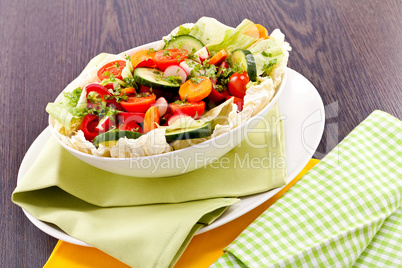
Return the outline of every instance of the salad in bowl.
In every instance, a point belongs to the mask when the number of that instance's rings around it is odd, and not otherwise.
[[[246,122],[265,108],[272,100],[284,78],[290,47],[280,30],[276,29],[271,34],[262,26],[245,19],[235,28],[229,27],[212,18],[202,17],[197,22],[180,25],[162,40],[115,55],[104,53],[95,57],[79,76],[66,87],[53,104],[49,103],[46,108],[52,132],[63,145],[71,150],[99,158],[137,158],[160,155],[179,150],[213,139],[231,131]]]

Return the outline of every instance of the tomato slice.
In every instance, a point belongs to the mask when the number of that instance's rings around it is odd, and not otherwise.
[[[97,75],[100,80],[106,79],[110,78],[109,77],[111,73],[115,78],[122,79],[121,73],[125,66],[126,62],[123,60],[118,60],[106,64],[98,70]]]
[[[152,94],[148,94],[144,93],[146,94],[139,94],[136,96],[129,96],[127,100],[125,101],[121,101],[120,103],[124,110],[130,112],[144,113],[155,103],[156,99],[156,95]]]
[[[242,73],[238,73],[238,72],[233,73],[231,77],[229,78],[228,87],[230,94],[236,97],[243,99],[245,95],[247,89],[246,88],[247,83],[249,82],[249,78],[247,73],[248,72],[244,71]]]
[[[172,65],[177,65],[181,62],[188,57],[188,51],[183,49],[164,49],[166,50],[162,50],[155,53],[155,61],[156,65],[159,69],[163,71],[168,67]]]
[[[129,112],[123,112],[118,114],[118,123],[121,124],[126,121],[131,121],[135,123],[143,123],[145,115],[145,113]]]
[[[138,67],[155,67],[155,63],[154,59],[155,55],[155,52],[147,50],[142,50],[137,52],[132,56],[131,57],[131,62],[133,66],[134,69]]]
[[[169,104],[171,112],[174,114],[187,115],[192,117],[196,119],[198,118],[204,113],[205,109],[205,103],[204,101],[200,101],[198,102],[178,103],[173,103]]]
[[[132,131],[136,132],[143,133],[143,131],[141,127],[136,123],[132,121],[125,121],[119,126],[119,130],[126,131]]]

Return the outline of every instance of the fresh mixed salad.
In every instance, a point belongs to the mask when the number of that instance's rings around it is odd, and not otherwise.
[[[81,75],[69,85],[55,103],[49,103],[46,109],[53,119],[53,127],[62,141],[73,148],[93,155],[109,157],[136,157],[160,154],[190,146],[229,131],[255,115],[269,103],[281,81],[286,68],[290,46],[284,40],[284,36],[278,29],[269,34],[265,28],[246,19],[235,28],[227,26],[212,18],[202,17],[194,24],[183,24],[175,29],[161,41],[146,49],[120,55],[102,54],[93,59]]]

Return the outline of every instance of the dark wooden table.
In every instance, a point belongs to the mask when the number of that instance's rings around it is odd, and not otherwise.
[[[0,0],[0,162],[1,190],[0,219],[0,267],[40,267],[44,265],[57,241],[36,228],[10,200],[11,194],[15,187],[19,166],[29,146],[47,125],[46,104],[54,99],[65,86],[76,77],[89,60],[100,52],[117,53],[142,44],[157,40],[182,23],[195,21],[203,15],[214,17],[226,24],[236,26],[242,19],[247,18],[270,29],[279,28],[286,34],[286,38],[293,48],[288,66],[304,75],[316,86],[326,106],[327,124],[323,138],[315,156],[320,158],[328,152],[358,124],[376,108],[402,119],[402,45],[402,2],[398,0],[381,0],[243,1],[134,1],[80,1]]]

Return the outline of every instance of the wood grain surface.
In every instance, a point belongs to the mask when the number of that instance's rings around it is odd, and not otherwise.
[[[294,0],[280,1],[197,1],[102,1],[0,0],[0,160],[1,194],[0,213],[0,267],[43,267],[57,241],[34,227],[10,198],[15,187],[19,166],[29,146],[47,125],[46,104],[54,99],[65,86],[77,76],[89,60],[100,52],[117,53],[139,45],[160,39],[175,27],[186,22],[195,22],[200,16],[210,16],[234,27],[246,18],[263,25],[269,29],[280,28],[293,48],[288,66],[299,72],[312,82],[318,90],[326,107],[327,123],[322,141],[315,156],[322,158],[358,124],[374,110],[381,109],[401,119],[402,115],[402,64],[402,26],[402,2],[398,0],[321,0],[299,1]]]

